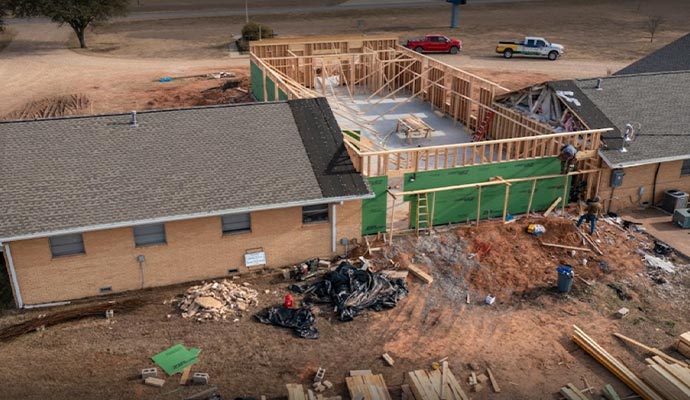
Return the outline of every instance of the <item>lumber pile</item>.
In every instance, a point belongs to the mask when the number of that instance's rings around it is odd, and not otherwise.
[[[560,393],[568,400],[591,400],[574,385],[570,382],[568,385],[560,389]]]
[[[239,317],[252,306],[258,305],[258,292],[248,287],[239,285],[227,280],[224,280],[219,282],[215,281],[190,287],[177,305],[182,312],[182,318],[195,318],[198,322],[214,320],[212,321],[224,320],[230,317]]]
[[[690,399],[690,369],[681,366],[677,364],[667,362],[659,356],[645,359],[648,365],[641,374],[643,380],[653,388],[667,400],[677,400]]]
[[[405,378],[414,397],[408,400],[467,400],[469,399],[463,390],[450,369],[444,361],[442,368],[429,371],[423,370],[419,370],[408,372]]]
[[[681,334],[676,347],[678,352],[684,356],[690,359],[690,331]]]
[[[351,372],[351,377],[346,377],[346,383],[351,400],[392,400],[382,374],[375,375],[369,371],[368,373],[363,373],[359,371],[354,374]]]
[[[626,366],[620,361],[614,357],[592,339],[583,331],[579,327],[574,326],[575,331],[572,340],[582,348],[635,392],[645,400],[665,400],[660,396],[649,386],[638,377]]]

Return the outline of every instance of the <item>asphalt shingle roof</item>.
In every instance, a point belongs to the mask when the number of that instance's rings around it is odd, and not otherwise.
[[[645,73],[651,73],[681,71],[686,71],[690,70],[690,33],[646,56],[613,74],[616,75],[621,75]]]
[[[138,114],[139,127],[129,126],[130,114],[108,115],[0,123],[0,239],[32,235],[44,235],[73,229],[141,223],[155,219],[183,219],[247,208],[262,209],[292,204],[315,203],[331,198],[366,196],[369,191],[360,174],[356,173],[351,163],[339,172],[348,184],[323,186],[320,182],[322,171],[313,169],[308,152],[318,152],[317,148],[305,148],[304,138],[315,133],[300,131],[298,125],[305,125],[301,119],[331,120],[332,114],[329,108],[307,106],[303,112],[294,115],[292,107],[315,100],[292,100],[288,102],[251,104],[142,112]],[[328,125],[328,135],[343,138],[337,125]]]
[[[593,79],[572,81],[568,84],[561,82],[554,83],[563,88],[575,88],[574,95],[580,102],[580,106],[571,105],[592,129],[614,127],[615,131],[603,136],[608,148],[600,153],[611,167],[621,167],[690,158],[690,112],[690,72],[684,72],[611,76],[602,79],[602,90],[596,90],[597,79]],[[622,142],[621,135],[627,123],[631,123],[636,129],[636,139],[626,146],[628,153],[619,152]]]

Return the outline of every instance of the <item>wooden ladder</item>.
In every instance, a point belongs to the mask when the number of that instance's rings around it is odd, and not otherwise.
[[[416,221],[415,230],[418,237],[422,231],[427,232],[427,234],[431,234],[431,228],[433,224],[433,219],[435,199],[435,193],[433,193],[431,208],[429,205],[429,198],[428,193],[417,194]]]
[[[473,141],[482,141],[488,132],[489,126],[495,114],[494,110],[488,110],[485,115],[479,127],[473,136]]]

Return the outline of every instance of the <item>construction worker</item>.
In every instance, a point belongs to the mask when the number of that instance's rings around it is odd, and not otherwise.
[[[561,151],[558,157],[561,161],[561,174],[566,174],[570,171],[571,167],[575,165],[576,159],[577,150],[572,144],[566,144],[561,147]]]
[[[580,216],[576,224],[577,227],[579,228],[582,223],[586,220],[590,222],[590,235],[593,235],[595,231],[596,221],[601,215],[602,206],[601,206],[599,197],[595,197],[595,198],[591,200],[587,200],[586,204],[587,204],[586,210],[584,214]]]

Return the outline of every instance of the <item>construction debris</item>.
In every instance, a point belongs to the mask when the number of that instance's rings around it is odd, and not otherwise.
[[[407,267],[409,271],[410,272],[415,276],[423,281],[427,284],[431,284],[433,281],[433,277],[429,274],[417,266],[413,264],[409,264]]]
[[[149,377],[144,380],[144,382],[146,385],[160,388],[164,386],[166,380],[162,379],[153,377]]]
[[[194,373],[192,376],[192,384],[197,385],[205,385],[209,383],[209,374],[205,373]]]
[[[630,310],[627,308],[623,307],[616,312],[616,317],[621,319],[625,317],[629,314]]]
[[[621,400],[620,396],[617,393],[610,384],[608,384],[603,387],[602,392],[603,396],[608,400]]]
[[[571,339],[576,343],[611,372],[615,375],[636,393],[646,400],[664,400],[650,387],[638,377],[626,366],[622,362],[615,358],[588,336],[579,327],[574,326],[575,333]]]
[[[254,316],[263,324],[270,324],[283,327],[293,328],[298,337],[312,339],[318,339],[319,333],[315,325],[315,316],[310,308],[301,308],[297,309],[280,307],[269,307]]]
[[[177,344],[153,356],[152,360],[159,366],[169,375],[173,375],[182,371],[186,368],[198,362],[198,355],[201,350],[197,348],[188,349],[181,344]]]
[[[407,373],[405,379],[411,390],[414,395],[415,400],[467,400],[469,399],[445,362],[443,368],[428,371],[422,370],[412,371]],[[473,386],[473,388],[478,388],[479,384]]]
[[[568,400],[591,400],[574,385],[570,382],[568,385],[560,389],[560,393]]]
[[[219,282],[215,281],[190,287],[186,292],[185,296],[179,301],[178,306],[182,312],[182,318],[195,318],[198,322],[226,320],[228,318],[241,317],[243,312],[247,311],[250,307],[258,305],[258,292],[243,285],[239,285],[227,280],[223,280]]]
[[[658,356],[646,359],[647,367],[641,372],[642,379],[652,387],[667,400],[683,400],[690,399],[690,370],[678,364],[668,363]]]
[[[679,339],[676,346],[677,351],[681,354],[688,358],[690,358],[690,331],[689,331],[680,335]]]
[[[678,364],[685,368],[690,368],[690,365],[689,365],[666,354],[655,348],[652,348],[641,343],[635,340],[625,336],[619,333],[614,333],[613,335],[620,339],[625,341],[638,347],[643,349],[648,352],[660,357],[670,362]]]
[[[390,366],[393,366],[395,362],[394,361],[392,357],[387,353],[384,353],[382,356],[382,357],[386,363]]]
[[[366,374],[368,375],[357,375],[346,377],[346,383],[351,400],[392,400],[382,374],[381,375]]]
[[[489,368],[487,368],[487,370],[488,376],[492,386],[493,390],[497,393],[501,392],[501,390],[498,384],[496,379],[493,374],[491,369]]]
[[[157,368],[146,368],[141,370],[141,377],[144,381],[145,380],[150,377],[157,377]]]
[[[137,309],[145,304],[144,300],[136,298],[132,298],[119,301],[111,301],[100,303],[92,304],[82,307],[57,312],[47,315],[43,315],[27,321],[0,329],[0,341],[7,341],[27,333],[42,329],[46,327],[84,318],[91,317],[102,317],[106,311],[111,309],[120,312],[131,311]]]
[[[675,265],[668,261],[662,259],[658,257],[647,254],[644,254],[645,260],[648,266],[662,270],[669,273],[675,273]]]
[[[336,269],[325,274],[321,281],[308,285],[298,286],[294,285],[289,288],[296,292],[305,294],[304,303],[330,303],[335,304],[336,312],[341,321],[351,321],[359,312],[369,309],[379,311],[385,308],[393,308],[399,300],[407,296],[408,292],[407,284],[401,279],[391,279],[379,272],[364,271],[344,260]]]

